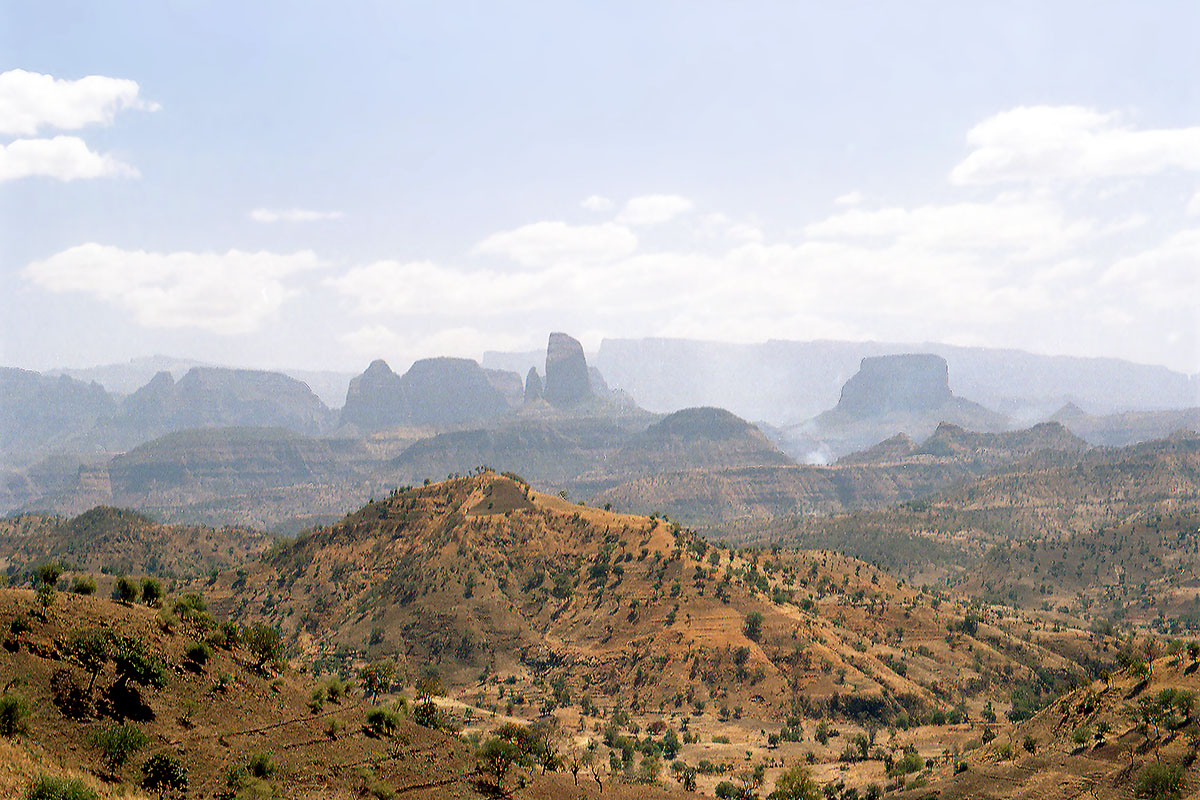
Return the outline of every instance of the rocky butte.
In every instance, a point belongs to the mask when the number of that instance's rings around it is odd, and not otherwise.
[[[593,393],[583,349],[579,341],[562,332],[552,332],[549,338],[546,357],[546,376],[543,394],[544,400],[557,407],[566,407],[576,405],[592,397]]]

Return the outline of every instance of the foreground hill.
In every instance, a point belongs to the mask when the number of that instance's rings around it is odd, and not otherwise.
[[[1149,666],[1140,661],[1105,680],[1094,681],[1066,695],[1031,718],[1014,726],[985,726],[982,743],[976,739],[961,757],[932,759],[920,775],[909,775],[915,787],[895,796],[915,800],[932,796],[951,800],[1049,797],[1066,798],[1194,798],[1200,790],[1200,774],[1195,765],[1200,737],[1196,719],[1196,696],[1200,683],[1196,657],[1180,650],[1179,655],[1155,659]]]
[[[141,794],[145,762],[177,763],[185,773],[186,791],[165,788],[165,796],[205,798],[294,798],[298,800],[348,800],[361,797],[472,798],[495,796],[494,781],[469,741],[406,718],[407,702],[393,702],[386,684],[378,702],[338,680],[318,680],[263,657],[260,648],[231,643],[228,623],[216,628],[196,595],[171,601],[163,611],[74,594],[60,595],[45,609],[28,590],[0,589],[0,618],[7,633],[17,619],[28,624],[6,638],[0,662],[0,708],[0,797],[25,797],[26,788],[41,779],[74,780],[103,798],[164,796],[157,789]],[[546,774],[531,765],[515,767],[503,784],[505,796],[527,800],[600,796],[598,784],[585,779],[577,787],[566,772]],[[680,796],[663,786],[630,786],[605,782],[603,797],[653,800]],[[83,653],[106,653],[93,678]],[[101,649],[81,650],[80,642],[92,642]],[[387,710],[387,725],[379,723],[380,708]],[[200,639],[214,643],[201,649]]]
[[[281,627],[303,658],[328,665],[384,656],[397,658],[410,674],[436,663],[456,691],[476,691],[480,675],[512,674],[530,702],[547,700],[555,683],[606,706],[678,714],[738,706],[748,718],[777,720],[796,713],[846,714],[885,723],[901,712],[919,716],[952,706],[965,690],[973,703],[1004,702],[1001,688],[1019,682],[1065,680],[1096,655],[1087,634],[1069,629],[1029,644],[1018,641],[1026,622],[976,629],[970,649],[947,643],[946,632],[970,613],[965,607],[910,588],[864,563],[825,552],[740,553],[711,545],[664,519],[610,513],[533,491],[517,479],[488,472],[393,494],[217,580],[210,590],[219,608],[243,621],[262,620]],[[577,711],[569,723],[584,724]]]

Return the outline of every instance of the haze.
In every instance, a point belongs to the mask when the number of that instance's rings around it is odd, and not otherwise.
[[[639,3],[566,8],[551,4],[341,4],[321,9],[278,4],[175,3],[3,4],[0,73],[0,363],[34,369],[111,363],[160,352],[226,365],[359,371],[376,356],[400,370],[420,357],[542,348],[547,330],[570,330],[594,353],[603,338],[660,336],[746,342],[832,338],[1014,347],[1040,353],[1113,356],[1197,373],[1200,168],[1195,6],[1076,3],[977,5]]]

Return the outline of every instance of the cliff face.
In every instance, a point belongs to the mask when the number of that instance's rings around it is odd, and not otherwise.
[[[582,346],[579,341],[564,333],[555,332],[550,334],[546,357],[546,377],[543,396],[551,404],[558,407],[564,407],[576,405],[590,398],[594,395]]]
[[[417,361],[403,376],[396,376],[383,360],[374,361],[363,374],[352,380],[341,419],[344,424],[351,424],[368,431],[403,425],[432,426],[450,426],[487,420],[505,412],[520,395],[520,378],[516,374],[499,371],[486,371],[474,360],[454,358],[434,358]],[[496,388],[497,383],[504,389],[504,394]]]
[[[854,417],[865,418],[898,411],[917,412],[935,410],[950,400],[952,395],[949,385],[949,372],[946,360],[933,354],[906,354],[863,358],[858,372],[843,386],[837,409]]]
[[[400,394],[400,380],[383,359],[377,359],[360,375],[351,380],[341,415],[342,424],[351,424],[366,430],[374,430],[403,424],[402,409],[396,401]]]

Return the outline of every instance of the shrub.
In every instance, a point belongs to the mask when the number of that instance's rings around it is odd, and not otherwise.
[[[220,671],[214,679],[214,690],[222,693],[226,693],[232,683],[232,675],[227,671]]]
[[[270,777],[276,773],[278,769],[278,765],[273,756],[270,752],[259,752],[251,755],[247,765],[248,772],[255,777],[264,779]]]
[[[159,607],[162,603],[164,594],[162,584],[156,579],[147,577],[142,581],[141,592],[142,601],[147,605],[154,607]]]
[[[143,686],[162,688],[167,684],[167,669],[157,657],[146,653],[144,644],[138,640],[127,637],[117,637],[113,643],[112,656],[116,668],[119,684],[126,685],[131,681]]]
[[[97,584],[94,578],[90,576],[77,576],[74,580],[71,587],[71,592],[76,594],[87,595],[94,595],[97,590]]]
[[[758,641],[761,636],[761,631],[763,620],[763,615],[756,611],[747,614],[744,620],[743,631],[744,635],[749,639],[753,641]]]
[[[26,719],[29,713],[29,707],[26,701],[19,695],[6,691],[0,698],[0,737],[13,738],[25,732],[27,728]]]
[[[112,593],[112,599],[127,605],[131,604],[137,599],[139,591],[138,585],[130,579],[124,576],[119,576],[114,586]]]
[[[1182,766],[1156,761],[1145,767],[1139,775],[1138,786],[1138,795],[1153,800],[1174,800],[1180,797],[1180,792],[1183,776]]]
[[[366,717],[367,725],[369,730],[379,735],[391,735],[399,726],[401,720],[398,714],[385,707],[378,706],[368,711]]]
[[[108,725],[93,733],[91,739],[93,744],[100,750],[103,761],[111,774],[116,775],[132,756],[148,744],[149,738],[140,730],[129,723]]]
[[[90,693],[96,677],[108,662],[110,657],[108,636],[98,628],[87,628],[73,633],[68,645],[68,650],[71,655],[91,676],[87,691]]]
[[[1072,740],[1075,745],[1080,746],[1084,746],[1090,741],[1092,734],[1091,729],[1086,725],[1081,725],[1072,732]]]
[[[1030,735],[1026,735],[1023,740],[1022,745],[1025,750],[1031,754],[1036,753],[1038,746],[1038,740],[1034,737]]]
[[[209,660],[213,653],[212,648],[207,644],[203,642],[192,642],[187,647],[185,651],[185,656],[188,662],[198,668],[202,668]]]
[[[308,700],[308,707],[311,713],[316,714],[322,710],[327,696],[327,691],[324,686],[320,686],[313,689]]]
[[[186,791],[188,782],[186,768],[178,757],[166,752],[162,752],[152,756],[144,762],[141,769],[143,778],[142,785],[146,790],[159,792],[160,798],[173,791],[182,792]]]
[[[99,800],[96,792],[88,787],[78,778],[69,779],[42,775],[34,779],[30,784],[25,794],[25,800]]]
[[[260,670],[268,663],[277,666],[282,665],[284,647],[281,633],[277,628],[257,621],[246,631],[245,640],[248,648],[257,660],[257,666]]]

